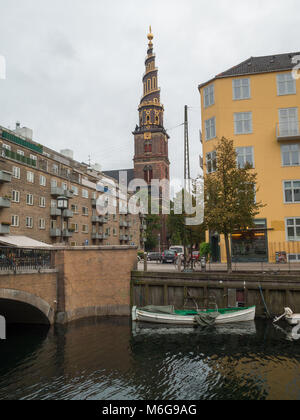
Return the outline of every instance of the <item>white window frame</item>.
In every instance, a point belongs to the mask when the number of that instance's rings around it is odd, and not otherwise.
[[[40,175],[40,186],[46,186],[47,182],[47,180],[46,176],[42,175]]]
[[[237,154],[237,164],[241,169],[245,168],[245,166],[247,162],[251,164],[253,169],[254,167],[255,169],[254,154],[254,147],[252,146],[247,146],[243,147],[237,147],[235,150]],[[247,149],[251,149],[251,155],[252,162],[248,162],[247,157],[250,153],[247,153]],[[238,158],[239,156],[243,157],[244,163],[243,161],[243,166],[239,166]],[[237,151],[243,151],[243,153],[238,154],[240,153]]]
[[[32,229],[33,227],[33,217],[27,216],[26,219],[26,228]],[[31,223],[28,223],[29,222]]]
[[[11,146],[3,143],[2,146],[4,149],[11,151]]]
[[[21,156],[25,156],[25,155],[24,151],[18,149],[17,152],[17,154]]]
[[[58,185],[58,181],[56,179],[52,178],[51,181],[51,186],[52,188],[56,188]]]
[[[27,171],[27,182],[32,183],[34,183],[34,173],[30,171]]]
[[[251,99],[251,89],[250,78],[240,78],[238,79],[233,79],[232,83],[233,95],[233,100],[242,100]],[[245,94],[244,89],[246,88],[248,89],[247,94]],[[236,90],[239,90],[239,95],[236,95]],[[245,81],[247,81],[247,87],[245,82]]]
[[[88,216],[89,214],[89,208],[85,206],[82,206],[82,215],[84,216]]]
[[[84,189],[82,189],[82,198],[89,198],[89,194],[88,190]]]
[[[12,190],[12,200],[10,200],[14,203],[20,203],[20,192],[16,190]]]
[[[83,224],[82,227],[82,233],[88,234],[89,232],[89,226],[87,224]],[[86,231],[85,229],[86,226]]]
[[[21,179],[21,174],[20,167],[13,166],[12,168],[13,178],[17,179]]]
[[[11,227],[19,227],[19,216],[17,215],[12,215],[11,218]]]
[[[252,134],[253,132],[253,123],[252,112],[250,111],[248,112],[244,112],[234,113],[234,131],[235,135],[243,135]],[[238,127],[238,123],[242,122],[242,129],[241,131],[237,129]],[[249,130],[246,130],[246,122],[249,121],[251,122],[249,123],[250,127]],[[239,120],[238,121],[238,117],[243,117]]]
[[[37,161],[37,156],[30,154],[30,159],[35,160],[33,161]]]
[[[42,196],[40,196],[39,199],[39,207],[44,208],[46,207],[46,198]]]
[[[205,121],[205,135],[206,141],[212,140],[212,139],[216,138],[216,117],[213,117]]]
[[[299,227],[300,229],[300,216],[298,217],[291,217],[285,218],[285,224],[286,236],[286,240],[289,242],[300,242],[300,234],[297,238],[297,236],[295,236],[295,239],[290,239],[288,233],[288,228],[291,227],[292,227],[292,225],[288,225],[288,221],[290,220],[294,220],[294,224],[293,227],[296,234],[296,228]],[[299,224],[296,224],[296,220],[298,219],[299,220]]]
[[[71,185],[71,190],[73,193],[73,195],[78,196],[79,195],[79,191],[77,186]]]
[[[217,156],[216,151],[212,151],[207,153],[206,154],[206,170],[207,174],[210,174],[216,172],[217,168]],[[213,169],[213,164],[215,161],[215,169]],[[209,162],[211,166],[211,170],[209,170]]]
[[[34,200],[33,194],[26,194],[26,204],[30,206],[33,206]]]
[[[278,110],[279,120],[279,129],[280,135],[289,135],[291,136],[295,134],[299,134],[299,124],[298,111],[298,107],[290,107],[288,108],[281,108]],[[282,117],[285,112],[286,116]]]
[[[207,108],[215,104],[215,93],[214,84],[211,84],[203,89],[203,98],[204,108]]]
[[[295,263],[300,263],[300,252],[299,254],[295,253],[290,253],[287,255],[288,261],[288,262]],[[296,258],[291,260],[290,258],[291,256],[295,256]]]
[[[277,74],[277,96],[295,95],[297,92],[296,85],[296,81],[293,77],[292,73],[290,71],[289,73],[285,73]]]
[[[293,144],[281,145],[281,153],[282,165],[283,167],[287,167],[300,166],[300,143],[297,143]],[[292,155],[293,153],[298,154],[298,163],[293,163],[292,160]],[[285,164],[284,159],[284,153],[288,153],[289,155],[289,164]],[[293,146],[297,146],[298,148],[298,150],[295,149],[294,151],[292,150]],[[288,148],[290,149],[286,151],[283,149]]]
[[[46,228],[46,222],[44,218],[40,218],[39,221],[39,229],[41,230],[45,230]]]
[[[300,180],[284,180],[283,183],[283,188],[284,200],[284,204],[298,204],[300,203],[300,199],[299,201],[295,201],[294,195],[295,195],[294,191],[296,190],[294,189],[300,189],[300,187],[298,188],[293,186],[293,183],[296,182],[300,183]],[[286,191],[289,190],[292,192],[292,201],[287,201],[286,198]],[[291,188],[286,188],[286,183],[291,183]]]

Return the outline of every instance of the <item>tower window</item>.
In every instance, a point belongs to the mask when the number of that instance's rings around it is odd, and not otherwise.
[[[145,182],[150,183],[153,178],[153,171],[151,166],[146,166],[144,169],[144,178]]]
[[[144,152],[147,153],[151,153],[152,151],[152,143],[148,141],[146,142],[145,143],[144,148]]]

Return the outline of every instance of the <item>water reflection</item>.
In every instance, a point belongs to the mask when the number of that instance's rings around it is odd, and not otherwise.
[[[42,329],[8,329],[8,341],[0,341],[0,399],[99,399],[103,400],[118,399],[128,400],[151,399],[189,399],[193,400],[210,399],[300,399],[300,341],[290,336],[288,328],[284,322],[275,328],[271,322],[258,321],[251,323],[211,327],[206,329],[194,328],[180,328],[133,324],[126,318],[103,318],[86,320],[48,330]]]

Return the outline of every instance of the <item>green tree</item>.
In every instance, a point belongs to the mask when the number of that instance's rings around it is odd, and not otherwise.
[[[237,157],[232,140],[222,137],[218,142],[216,148],[216,171],[212,173],[205,175],[204,180],[205,223],[208,229],[212,230],[224,235],[226,251],[228,272],[232,272],[231,254],[230,250],[229,239],[230,235],[236,230],[245,229],[254,225],[254,219],[264,205],[256,202],[256,190],[257,175],[249,164],[242,168],[237,167]]]
[[[158,215],[154,215],[148,214],[145,219],[146,219],[146,226],[147,226],[145,234],[145,238],[146,240],[145,244],[145,248],[146,252],[154,250],[157,247],[158,243],[158,233],[160,232],[161,226],[160,222],[160,218]]]

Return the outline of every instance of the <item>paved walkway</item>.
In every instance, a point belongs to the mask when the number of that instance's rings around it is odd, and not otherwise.
[[[269,263],[233,263],[232,268],[233,272],[238,271],[249,271],[272,272],[294,272],[298,271],[300,274],[300,263],[275,264]],[[147,271],[154,272],[173,272],[178,271],[178,267],[173,264],[163,264],[155,262],[147,262]],[[222,271],[227,272],[227,264],[220,263],[218,264],[207,264],[206,271]],[[144,268],[144,263],[140,262],[138,265],[138,270],[143,272]],[[198,264],[194,271],[199,273],[202,269]],[[300,275],[299,278],[300,281]]]

